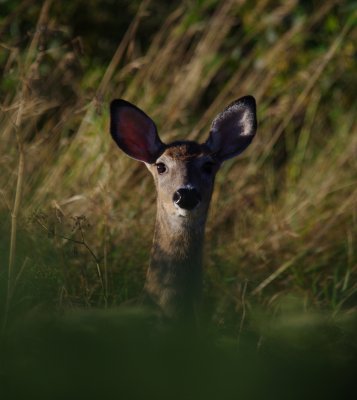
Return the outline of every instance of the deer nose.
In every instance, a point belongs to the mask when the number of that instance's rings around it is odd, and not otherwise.
[[[174,203],[178,205],[181,209],[191,210],[196,207],[199,202],[201,201],[201,197],[197,190],[193,188],[181,188],[174,193],[173,199]]]

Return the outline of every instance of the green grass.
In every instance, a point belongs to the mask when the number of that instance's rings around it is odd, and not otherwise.
[[[214,368],[199,375],[196,383],[212,380],[212,393],[207,385],[205,397],[213,397],[222,383],[230,394],[230,367],[237,362],[239,375],[248,364],[247,377],[255,367],[257,381],[271,382],[275,375],[280,376],[275,387],[288,390],[290,382],[279,375],[289,364],[296,377],[291,387],[298,388],[297,375],[304,374],[305,382],[312,382],[304,368],[311,361],[318,370],[332,354],[331,368],[322,369],[330,377],[349,378],[339,370],[339,354],[343,359],[341,371],[350,366],[349,349],[354,348],[353,334],[356,305],[357,157],[356,46],[357,40],[356,5],[351,1],[314,3],[265,1],[247,2],[225,1],[175,2],[169,7],[158,2],[133,2],[116,22],[117,9],[114,3],[93,0],[89,6],[94,13],[82,14],[82,2],[60,7],[52,2],[8,2],[1,16],[0,88],[1,110],[0,120],[1,314],[15,334],[6,339],[12,343],[7,357],[14,363],[4,371],[15,380],[16,372],[34,388],[50,356],[49,382],[60,377],[55,374],[64,367],[65,358],[56,367],[52,361],[55,357],[45,344],[59,341],[70,361],[76,360],[77,328],[82,333],[81,310],[74,319],[57,320],[57,314],[79,308],[112,309],[136,298],[141,292],[147,267],[155,217],[155,189],[145,168],[117,150],[108,133],[108,102],[114,98],[125,98],[145,110],[157,123],[163,141],[187,138],[203,141],[216,114],[234,99],[250,93],[257,99],[259,128],[255,141],[241,157],[225,163],[217,177],[207,228],[202,319],[218,335],[249,350],[233,359],[213,350],[203,360]],[[110,348],[115,349],[104,369],[108,372],[126,343],[115,340],[122,319],[108,311],[103,317],[111,327],[106,335],[99,312],[89,319],[99,337],[88,337],[88,345],[101,367]],[[55,322],[29,322],[18,321],[43,309]],[[44,338],[34,354],[24,348],[26,330],[30,329],[29,338]],[[140,366],[138,376],[144,377],[144,360],[153,354],[140,355],[132,355]],[[271,342],[272,355],[257,361],[256,346],[268,350]],[[330,393],[322,378],[316,381],[316,392]],[[161,365],[154,366],[147,379],[163,373]],[[146,337],[138,340],[140,351],[149,347]],[[215,364],[220,357],[228,364],[221,370]],[[116,381],[109,378],[108,391],[116,389]],[[81,364],[84,381],[89,366]],[[216,387],[211,377],[221,373]],[[26,364],[33,371],[26,379]],[[101,337],[109,342],[103,350]],[[257,393],[265,393],[263,383]],[[194,363],[187,373],[194,374]],[[175,367],[187,365],[181,360]],[[82,342],[79,351],[86,353]],[[62,333],[53,332],[58,325]],[[128,382],[125,391],[130,398]]]

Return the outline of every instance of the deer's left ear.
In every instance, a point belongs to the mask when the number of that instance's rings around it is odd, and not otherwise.
[[[257,130],[256,107],[256,103],[254,97],[250,96],[245,96],[231,103],[224,111],[217,115],[212,124],[209,137],[205,144],[216,157],[221,162],[237,155],[244,151],[249,145],[253,139]]]

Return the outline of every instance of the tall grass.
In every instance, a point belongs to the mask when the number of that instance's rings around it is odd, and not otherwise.
[[[357,178],[356,61],[356,9],[353,2],[329,0],[315,5],[297,2],[217,0],[178,3],[158,26],[147,47],[141,48],[141,24],[152,17],[150,2],[143,0],[109,64],[92,63],[84,56],[80,38],[71,37],[70,20],[65,27],[58,25],[55,5],[50,1],[44,2],[37,24],[28,38],[16,37],[11,30],[21,18],[21,5],[1,22],[2,32],[10,32],[1,43],[1,58],[0,183],[2,226],[2,276],[9,279],[8,294],[14,292],[10,309],[21,309],[24,304],[69,307],[113,306],[134,298],[140,293],[148,260],[155,215],[155,195],[152,181],[143,167],[117,151],[108,134],[108,102],[114,98],[125,98],[143,109],[156,121],[163,141],[186,138],[204,141],[212,120],[231,100],[250,93],[257,99],[259,128],[256,140],[243,156],[224,165],[217,178],[207,229],[204,308],[218,325],[242,327],[242,316],[255,305],[274,310],[280,309],[290,295],[300,298],[304,308],[328,309],[334,313],[355,309],[357,288],[356,223]]]

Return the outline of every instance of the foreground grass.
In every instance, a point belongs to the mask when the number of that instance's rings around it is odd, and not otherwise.
[[[202,330],[195,336],[177,328],[173,331],[154,325],[148,314],[133,310],[121,310],[106,311],[76,311],[61,317],[33,315],[14,324],[1,336],[0,349],[0,381],[2,394],[9,398],[95,398],[106,396],[134,399],[149,398],[197,399],[238,398],[285,398],[294,399],[323,397],[328,399],[345,398],[352,393],[355,378],[356,342],[354,335],[356,320],[349,318],[332,322],[318,315],[297,315],[287,313],[269,321],[260,321],[261,332],[256,328],[240,336],[238,340],[217,340],[215,333]]]

